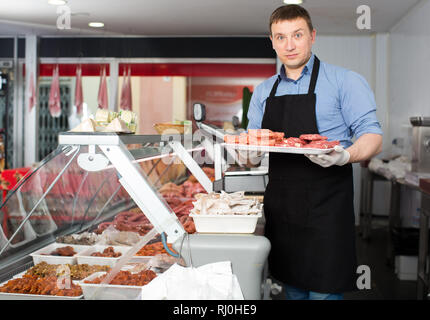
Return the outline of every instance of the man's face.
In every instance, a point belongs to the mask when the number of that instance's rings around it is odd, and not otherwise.
[[[286,66],[287,69],[296,69],[305,65],[310,57],[312,45],[315,41],[315,37],[316,33],[315,29],[311,32],[306,22],[303,18],[298,18],[294,20],[284,20],[272,24],[271,29],[272,32],[270,38],[272,42],[272,45],[282,63]]]

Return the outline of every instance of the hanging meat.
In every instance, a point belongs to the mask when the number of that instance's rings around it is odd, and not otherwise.
[[[60,97],[59,76],[59,70],[58,65],[54,68],[53,73],[53,77],[50,90],[49,103],[49,110],[52,117],[59,117],[61,114],[61,101]]]
[[[78,115],[82,113],[83,100],[82,81],[82,70],[81,66],[79,66],[76,71],[76,75],[75,94],[75,105],[77,109],[77,111],[76,111]]]
[[[120,108],[124,110],[132,110],[132,102],[131,81],[131,70],[129,66],[128,70],[128,74],[126,76],[126,72],[124,67],[123,79],[121,95],[120,104]]]
[[[98,94],[98,108],[104,109],[108,109],[108,94],[107,89],[106,70],[104,66],[100,77],[100,82]]]

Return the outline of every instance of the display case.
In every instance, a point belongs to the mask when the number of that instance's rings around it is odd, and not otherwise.
[[[214,191],[215,170],[213,161],[199,161],[221,147],[190,140],[185,135],[140,135],[108,133],[83,133],[67,132],[59,135],[59,147],[27,174],[9,194],[0,209],[2,227],[0,231],[0,283],[33,266],[32,253],[53,243],[60,237],[81,234],[85,232],[101,236],[110,228],[139,235],[135,242],[131,244],[132,249],[119,260],[109,274],[112,278],[122,266],[133,260],[133,255],[144,245],[161,241],[168,253],[175,254],[184,262],[193,261],[193,266],[216,261],[231,260],[246,299],[261,299],[261,284],[264,279],[263,272],[270,246],[269,240],[260,235],[196,234],[192,218],[188,215],[196,194]],[[210,248],[215,248],[209,253]]]

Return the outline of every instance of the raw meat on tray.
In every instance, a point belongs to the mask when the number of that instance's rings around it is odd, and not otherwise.
[[[251,145],[268,146],[283,147],[302,148],[325,149],[329,149],[341,143],[337,140],[333,141],[328,141],[328,137],[317,134],[303,134],[298,137],[292,137],[284,138],[284,132],[275,132],[268,129],[249,129],[247,133],[244,132],[239,135],[224,135],[224,141],[228,144],[242,144]]]

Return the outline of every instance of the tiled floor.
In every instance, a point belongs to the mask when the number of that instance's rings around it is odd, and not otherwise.
[[[398,279],[394,271],[394,267],[390,267],[387,263],[387,219],[383,217],[381,218],[374,218],[372,221],[372,229],[370,239],[366,240],[362,239],[357,228],[357,257],[359,265],[369,265],[371,272],[371,289],[367,290],[361,290],[344,294],[344,300],[416,300],[416,281],[407,281]],[[277,300],[284,299],[284,291],[277,295],[272,295],[272,299]]]

